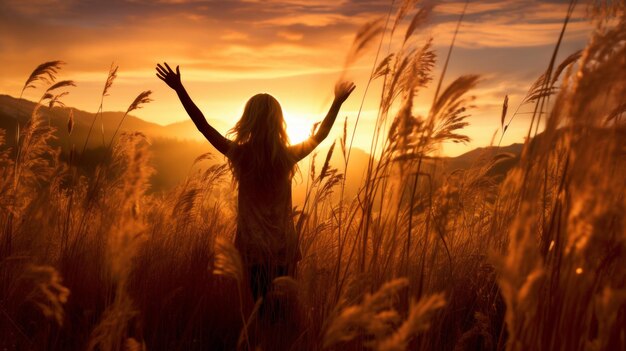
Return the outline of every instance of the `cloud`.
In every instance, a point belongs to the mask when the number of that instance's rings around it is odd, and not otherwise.
[[[0,91],[12,93],[18,91],[31,70],[43,61],[61,59],[69,63],[63,72],[80,83],[69,102],[89,110],[92,99],[86,95],[100,90],[110,63],[120,64],[119,90],[130,94],[159,82],[155,81],[153,67],[156,62],[165,61],[181,65],[185,79],[198,90],[220,98],[219,109],[221,114],[254,90],[275,89],[287,91],[307,89],[307,94],[284,95],[289,98],[325,101],[328,92],[317,93],[311,86],[330,87],[343,68],[344,58],[359,26],[375,17],[386,16],[391,1],[371,0],[113,0],[106,1],[57,0],[0,0]],[[498,109],[505,93],[517,98],[546,66],[561,28],[567,5],[564,1],[530,0],[487,0],[470,2],[456,42],[446,81],[461,74],[478,73],[485,77],[478,91],[476,121],[486,122]],[[444,57],[465,0],[442,1],[436,6],[428,27],[417,30],[420,41],[432,35],[440,60]],[[585,7],[579,5],[568,28],[562,47],[564,55],[582,47],[591,27],[585,18]],[[148,107],[139,113],[164,122],[185,116],[174,97],[161,90],[159,107]],[[365,86],[374,56],[370,50],[349,76]],[[397,36],[403,36],[412,14],[408,14],[404,23],[397,31]],[[112,100],[109,108],[126,108],[127,99],[120,98],[120,107]],[[375,106],[376,93],[365,103]],[[157,116],[163,109],[170,111],[167,117]]]
[[[464,22],[461,27],[455,43],[459,47],[469,48],[506,47],[514,48],[540,46],[555,43],[562,28],[562,23],[512,23],[499,18],[486,22]],[[566,40],[571,40],[582,41],[587,37],[591,29],[591,24],[580,21],[569,23]],[[443,33],[436,37],[439,43],[447,43],[451,40],[455,25],[451,23],[444,23],[433,26],[430,33]]]
[[[290,41],[299,41],[303,39],[304,35],[304,34],[299,32],[288,30],[285,30],[277,32],[277,35],[286,39]]]
[[[10,76],[17,66],[30,67],[43,58],[58,57],[77,65],[86,70],[97,69],[112,58],[122,61],[131,69],[137,69],[162,58],[172,57],[194,62],[194,68],[214,69],[221,67],[227,71],[249,72],[255,68],[267,72],[286,71],[296,74],[300,68],[304,74],[312,69],[333,67],[340,70],[343,58],[341,53],[346,52],[359,25],[388,11],[389,2],[383,1],[278,0],[264,1],[239,0],[221,1],[181,0],[119,0],[86,2],[70,0],[7,0],[1,5],[0,26],[0,44],[3,50],[0,55],[13,69],[1,72]],[[514,48],[546,45],[553,42],[560,28],[565,6],[561,3],[513,0],[501,1],[472,2],[457,39],[457,46],[468,48],[510,47]],[[437,6],[431,28],[425,31],[435,37],[435,44],[445,46],[450,40],[456,24],[456,19],[464,1],[449,1]],[[584,21],[570,23],[569,39],[582,39],[589,28]],[[24,53],[34,60],[24,60]]]
[[[221,40],[226,41],[244,41],[249,39],[250,38],[249,34],[242,32],[236,31],[232,30],[234,31],[227,31],[219,37]]]
[[[281,27],[282,26],[303,25],[311,27],[324,27],[341,23],[349,23],[353,22],[349,17],[339,14],[330,14],[324,13],[314,14],[305,13],[301,14],[293,14],[289,16],[277,17],[259,22],[260,25],[265,25]]]

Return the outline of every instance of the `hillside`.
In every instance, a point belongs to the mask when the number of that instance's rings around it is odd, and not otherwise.
[[[152,180],[153,190],[158,191],[170,189],[188,176],[189,172],[196,157],[207,152],[218,153],[208,142],[202,141],[201,136],[191,121],[185,121],[163,126],[145,121],[132,115],[127,115],[120,129],[122,131],[140,131],[150,139],[154,165],[156,172]],[[74,125],[71,135],[68,134],[67,125],[69,114],[69,108],[50,108],[44,107],[40,110],[44,119],[57,129],[55,145],[62,148],[63,154],[67,155],[72,144],[78,150],[82,150],[95,114],[74,109]],[[84,157],[81,166],[87,171],[93,170],[104,145],[108,144],[124,113],[120,112],[105,112],[96,121],[87,145],[86,153],[91,156]],[[7,95],[0,95],[0,128],[7,130],[7,145],[15,144],[15,133],[18,123],[22,124],[26,122],[35,106],[34,102],[14,98]],[[370,158],[365,151],[353,148],[351,158],[347,194],[356,194],[356,188]],[[304,190],[309,172],[309,159],[300,162],[300,173],[295,180],[294,196],[295,202],[304,198]],[[337,149],[331,160],[331,166],[340,169],[343,174],[343,160]],[[317,149],[316,167],[319,173],[328,149]],[[223,123],[214,123],[218,129],[227,130]],[[224,162],[225,158],[217,157],[214,162]],[[104,143],[103,140],[102,125],[104,125]],[[185,139],[180,136],[190,136]]]
[[[178,139],[200,140],[202,137],[191,121],[176,122],[165,126],[143,120],[130,114],[125,118],[121,127],[121,131],[140,131],[148,136]],[[0,94],[0,127],[9,130],[13,130],[16,120],[23,123],[28,119],[35,105],[34,102],[22,99],[17,99],[8,95]],[[92,133],[97,136],[93,141],[90,137],[89,147],[102,146],[102,129],[104,129],[105,140],[107,143],[123,117],[124,112],[110,112],[106,111],[96,119]],[[94,113],[84,111],[72,108],[74,116],[74,129],[72,133],[79,141],[81,136],[85,137],[94,120]],[[70,109],[56,107],[52,109],[45,107],[40,110],[44,118],[50,119],[50,123],[59,129],[66,129]],[[208,122],[220,130],[226,130],[231,127],[220,121],[208,118]]]
[[[151,148],[153,152],[153,162],[156,172],[152,180],[153,190],[158,191],[170,189],[188,176],[195,158],[199,155],[209,152],[217,153],[209,143],[202,141],[201,136],[191,121],[183,121],[164,126],[146,121],[131,115],[127,115],[121,126],[120,131],[140,131],[151,140]],[[82,150],[90,127],[94,120],[94,114],[74,109],[74,126],[70,136],[67,130],[69,108],[50,108],[42,107],[41,113],[57,130],[56,146],[60,146],[66,155],[72,144],[78,150]],[[103,146],[108,144],[124,113],[120,112],[105,112],[96,120],[85,151],[93,157],[85,157],[82,166],[86,171],[93,169]],[[0,128],[7,130],[7,144],[12,145],[15,141],[16,125],[25,123],[35,106],[34,102],[14,98],[7,95],[0,95]],[[485,158],[491,157],[497,153],[507,152],[517,154],[521,152],[522,144],[513,144],[496,149],[496,147],[478,148],[456,157],[448,158],[443,156],[444,172],[449,172],[459,169],[466,169]],[[346,196],[355,196],[370,158],[366,151],[353,147],[351,154],[346,190]],[[299,164],[299,172],[294,182],[294,203],[301,201],[304,197],[311,159],[307,159]],[[331,166],[338,169],[340,173],[344,173],[344,162],[340,151],[337,147],[330,161]],[[317,173],[322,168],[328,149],[317,149],[316,165]],[[504,173],[517,162],[517,157],[500,166],[499,173]],[[229,128],[222,122],[211,122],[221,131]],[[224,162],[225,158],[217,157],[214,162]]]
[[[197,129],[191,120],[183,121],[172,123],[164,127],[167,137],[177,138],[182,140],[186,139],[193,140],[203,140],[203,136]],[[212,119],[214,120],[208,119],[209,123],[215,128],[219,131],[226,132],[235,125],[235,121],[230,125],[220,120]]]

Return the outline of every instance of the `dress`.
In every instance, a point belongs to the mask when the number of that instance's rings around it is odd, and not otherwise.
[[[289,175],[279,175],[275,185],[272,189],[265,189],[253,173],[242,172],[239,182],[237,217],[237,231],[235,239],[235,244],[247,265],[268,264],[285,266],[295,262],[300,259],[300,253],[298,247],[298,239],[293,220],[291,180]]]
[[[264,185],[258,172],[247,168],[246,155],[242,155],[239,159],[239,170],[237,210],[237,230],[235,238],[235,245],[241,254],[244,262],[248,267],[255,265],[284,266],[292,266],[301,259],[298,236],[294,224],[292,200],[292,179],[290,172],[272,172],[273,181],[271,186]],[[291,162],[289,169],[293,168],[297,162],[308,154],[318,143],[312,138],[304,142],[287,148]],[[257,150],[246,151],[245,146],[233,146],[241,149],[235,152],[257,152]]]

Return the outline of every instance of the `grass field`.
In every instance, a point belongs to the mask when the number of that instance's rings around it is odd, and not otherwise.
[[[626,18],[619,1],[612,12],[605,1],[597,3],[591,16],[597,28],[585,48],[556,63],[561,38],[555,38],[554,56],[522,102],[535,109],[520,159],[505,173],[492,171],[514,155],[489,151],[471,168],[445,173],[433,156],[443,142],[463,142],[478,75],[464,75],[441,87],[442,76],[432,77],[436,60],[431,41],[419,42],[413,34],[428,19],[429,7],[403,11],[362,27],[346,60],[348,66],[367,48],[381,50],[370,79],[384,82],[370,155],[382,155],[370,163],[356,197],[343,196],[350,167],[351,131],[344,126],[343,136],[333,144],[322,167],[301,175],[307,183],[307,199],[294,212],[303,257],[295,278],[278,278],[265,302],[252,302],[238,253],[231,243],[235,228],[235,194],[227,165],[202,166],[208,155],[197,155],[199,169],[169,193],[148,192],[152,171],[148,141],[139,131],[108,140],[93,173],[79,170],[84,141],[64,149],[52,146],[53,128],[41,115],[42,110],[60,104],[70,81],[56,80],[61,66],[55,61],[38,67],[24,86],[48,86],[45,94],[19,132],[0,129],[0,342],[1,350],[324,350],[626,350],[626,191],[625,174]],[[427,88],[436,88],[437,94],[426,115],[412,113],[416,95]],[[501,134],[515,119],[515,109],[504,98]],[[141,93],[130,105],[128,113],[150,102],[150,92]],[[344,169],[330,166],[331,153],[341,153]],[[72,118],[61,133],[72,133]],[[112,71],[106,87],[113,85],[116,73]],[[96,124],[92,137],[101,137]],[[385,47],[396,48],[387,56]]]

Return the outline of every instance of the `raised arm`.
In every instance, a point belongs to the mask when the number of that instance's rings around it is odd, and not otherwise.
[[[191,99],[183,85],[182,84],[179,68],[177,65],[175,73],[166,62],[164,68],[161,64],[157,64],[157,77],[164,81],[169,86],[175,90],[183,106],[191,119],[197,128],[214,147],[221,153],[225,155],[227,154],[231,146],[232,142],[223,136],[207,122],[203,114]]]
[[[296,161],[298,161],[305,157],[317,147],[328,135],[335,121],[341,106],[349,96],[355,88],[354,82],[340,82],[335,87],[335,98],[326,116],[315,134],[305,141],[301,143],[294,145],[291,147],[293,155]]]

